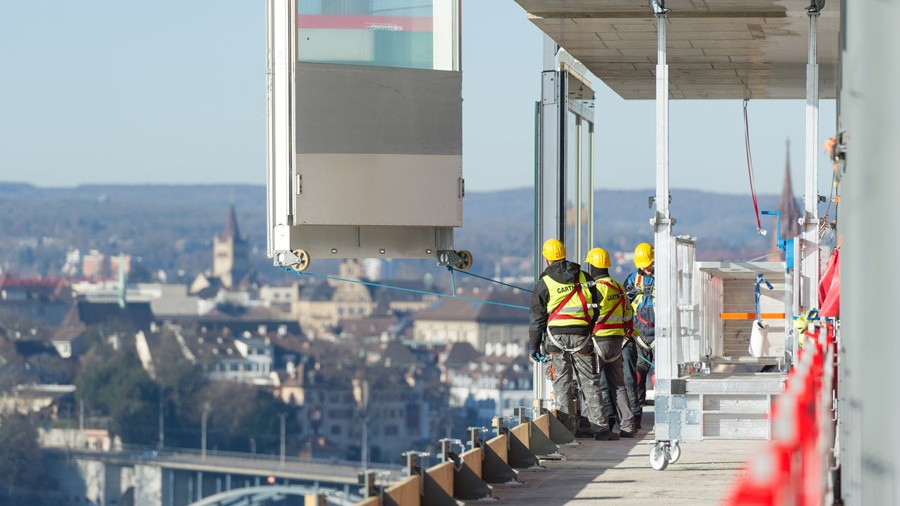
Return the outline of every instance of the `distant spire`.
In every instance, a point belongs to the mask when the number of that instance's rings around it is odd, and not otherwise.
[[[235,209],[234,204],[231,204],[228,218],[223,236],[223,238],[231,238],[240,241],[241,239],[237,221],[236,213]]]
[[[786,149],[785,172],[783,186],[779,206],[779,210],[781,214],[781,237],[789,239],[795,237],[800,233],[799,220],[801,216],[799,207],[793,193],[791,178],[790,163],[790,140],[786,139]]]

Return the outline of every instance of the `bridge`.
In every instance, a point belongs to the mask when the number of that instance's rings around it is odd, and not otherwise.
[[[222,506],[259,504],[265,501],[285,500],[288,505],[287,497],[321,493],[327,496],[329,504],[351,504],[360,499],[359,475],[362,470],[359,463],[321,459],[302,459],[272,455],[179,449],[153,450],[141,448],[113,452],[49,448],[45,450],[49,471],[60,484],[60,494],[96,504],[167,506]],[[401,466],[370,465],[368,471],[377,473],[382,481],[393,482],[401,478]]]

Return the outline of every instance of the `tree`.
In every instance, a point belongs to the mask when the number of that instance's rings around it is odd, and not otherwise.
[[[257,450],[261,453],[275,453],[279,451],[280,441],[280,423],[279,414],[292,412],[290,408],[274,397],[268,391],[249,385],[226,382],[215,382],[207,384],[200,396],[210,406],[208,436],[209,445],[225,450],[236,451],[251,451],[249,439],[254,438]],[[286,433],[292,433],[297,431],[297,423],[293,416],[287,416],[286,421]],[[198,402],[194,416],[199,419],[203,402]]]
[[[29,503],[23,496],[31,494],[22,494],[20,489],[31,490],[37,489],[43,473],[43,458],[38,442],[37,432],[26,417],[16,414],[0,415],[0,481],[0,489],[6,500],[4,504],[14,505]]]
[[[79,398],[84,400],[87,406],[103,415],[113,417],[112,429],[122,438],[124,443],[151,444],[156,440],[157,426],[159,390],[136,358],[130,351],[120,350],[104,361],[102,354],[86,358],[76,378],[76,391]]]

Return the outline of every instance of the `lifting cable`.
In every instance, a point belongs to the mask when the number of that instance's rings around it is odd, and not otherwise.
[[[505,283],[500,281],[485,277],[466,271],[455,268],[451,266],[447,266],[448,271],[451,271],[451,276],[454,272],[458,272],[497,284],[531,293],[532,290],[521,287],[514,285]]]
[[[749,123],[748,116],[748,105],[749,99],[743,99],[743,113],[745,140],[745,148],[747,163],[751,194],[757,223],[757,231],[760,235],[764,235],[767,233],[762,229],[761,224],[758,201],[754,185],[754,178],[752,164],[752,157],[750,143]]]
[[[520,309],[529,309],[529,307],[473,298],[426,291],[371,282],[359,280],[349,279],[298,271],[288,266],[279,266],[286,272],[291,272],[300,277],[305,276],[309,276],[322,279],[344,282],[354,283],[383,288],[434,296],[495,305]],[[490,281],[499,282],[486,278],[482,278]]]

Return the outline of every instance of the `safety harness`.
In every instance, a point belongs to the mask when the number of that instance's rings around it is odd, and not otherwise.
[[[624,306],[626,298],[622,289],[616,285],[602,280],[598,280],[596,282],[604,285],[618,293],[621,296],[611,309],[600,321],[596,323],[593,329],[594,334],[601,330],[621,329],[625,330],[626,326],[624,322]],[[623,320],[622,323],[606,323],[615,312],[620,312]]]
[[[641,317],[637,309],[644,302],[645,292],[648,287],[644,285],[644,280],[645,276],[638,271],[634,284],[635,288],[638,289],[638,293],[633,304],[634,310],[634,317],[647,327],[655,327],[655,323],[652,323]],[[646,350],[651,350],[653,346],[647,344],[639,333],[634,333],[632,336],[637,344]],[[655,289],[655,284],[651,285],[651,289]]]
[[[582,282],[578,281],[574,283],[572,291],[566,296],[548,316],[548,325],[546,331],[548,337],[553,344],[564,352],[569,353],[574,353],[584,348],[584,340],[577,347],[569,348],[564,347],[552,334],[550,330],[549,322],[556,319],[569,319],[582,321],[588,326],[591,320],[588,309],[588,304],[583,293],[583,287],[589,288],[596,285],[596,283],[589,281]],[[562,313],[563,309],[577,292],[581,303],[583,316],[575,316]],[[589,336],[584,336],[586,341]]]

